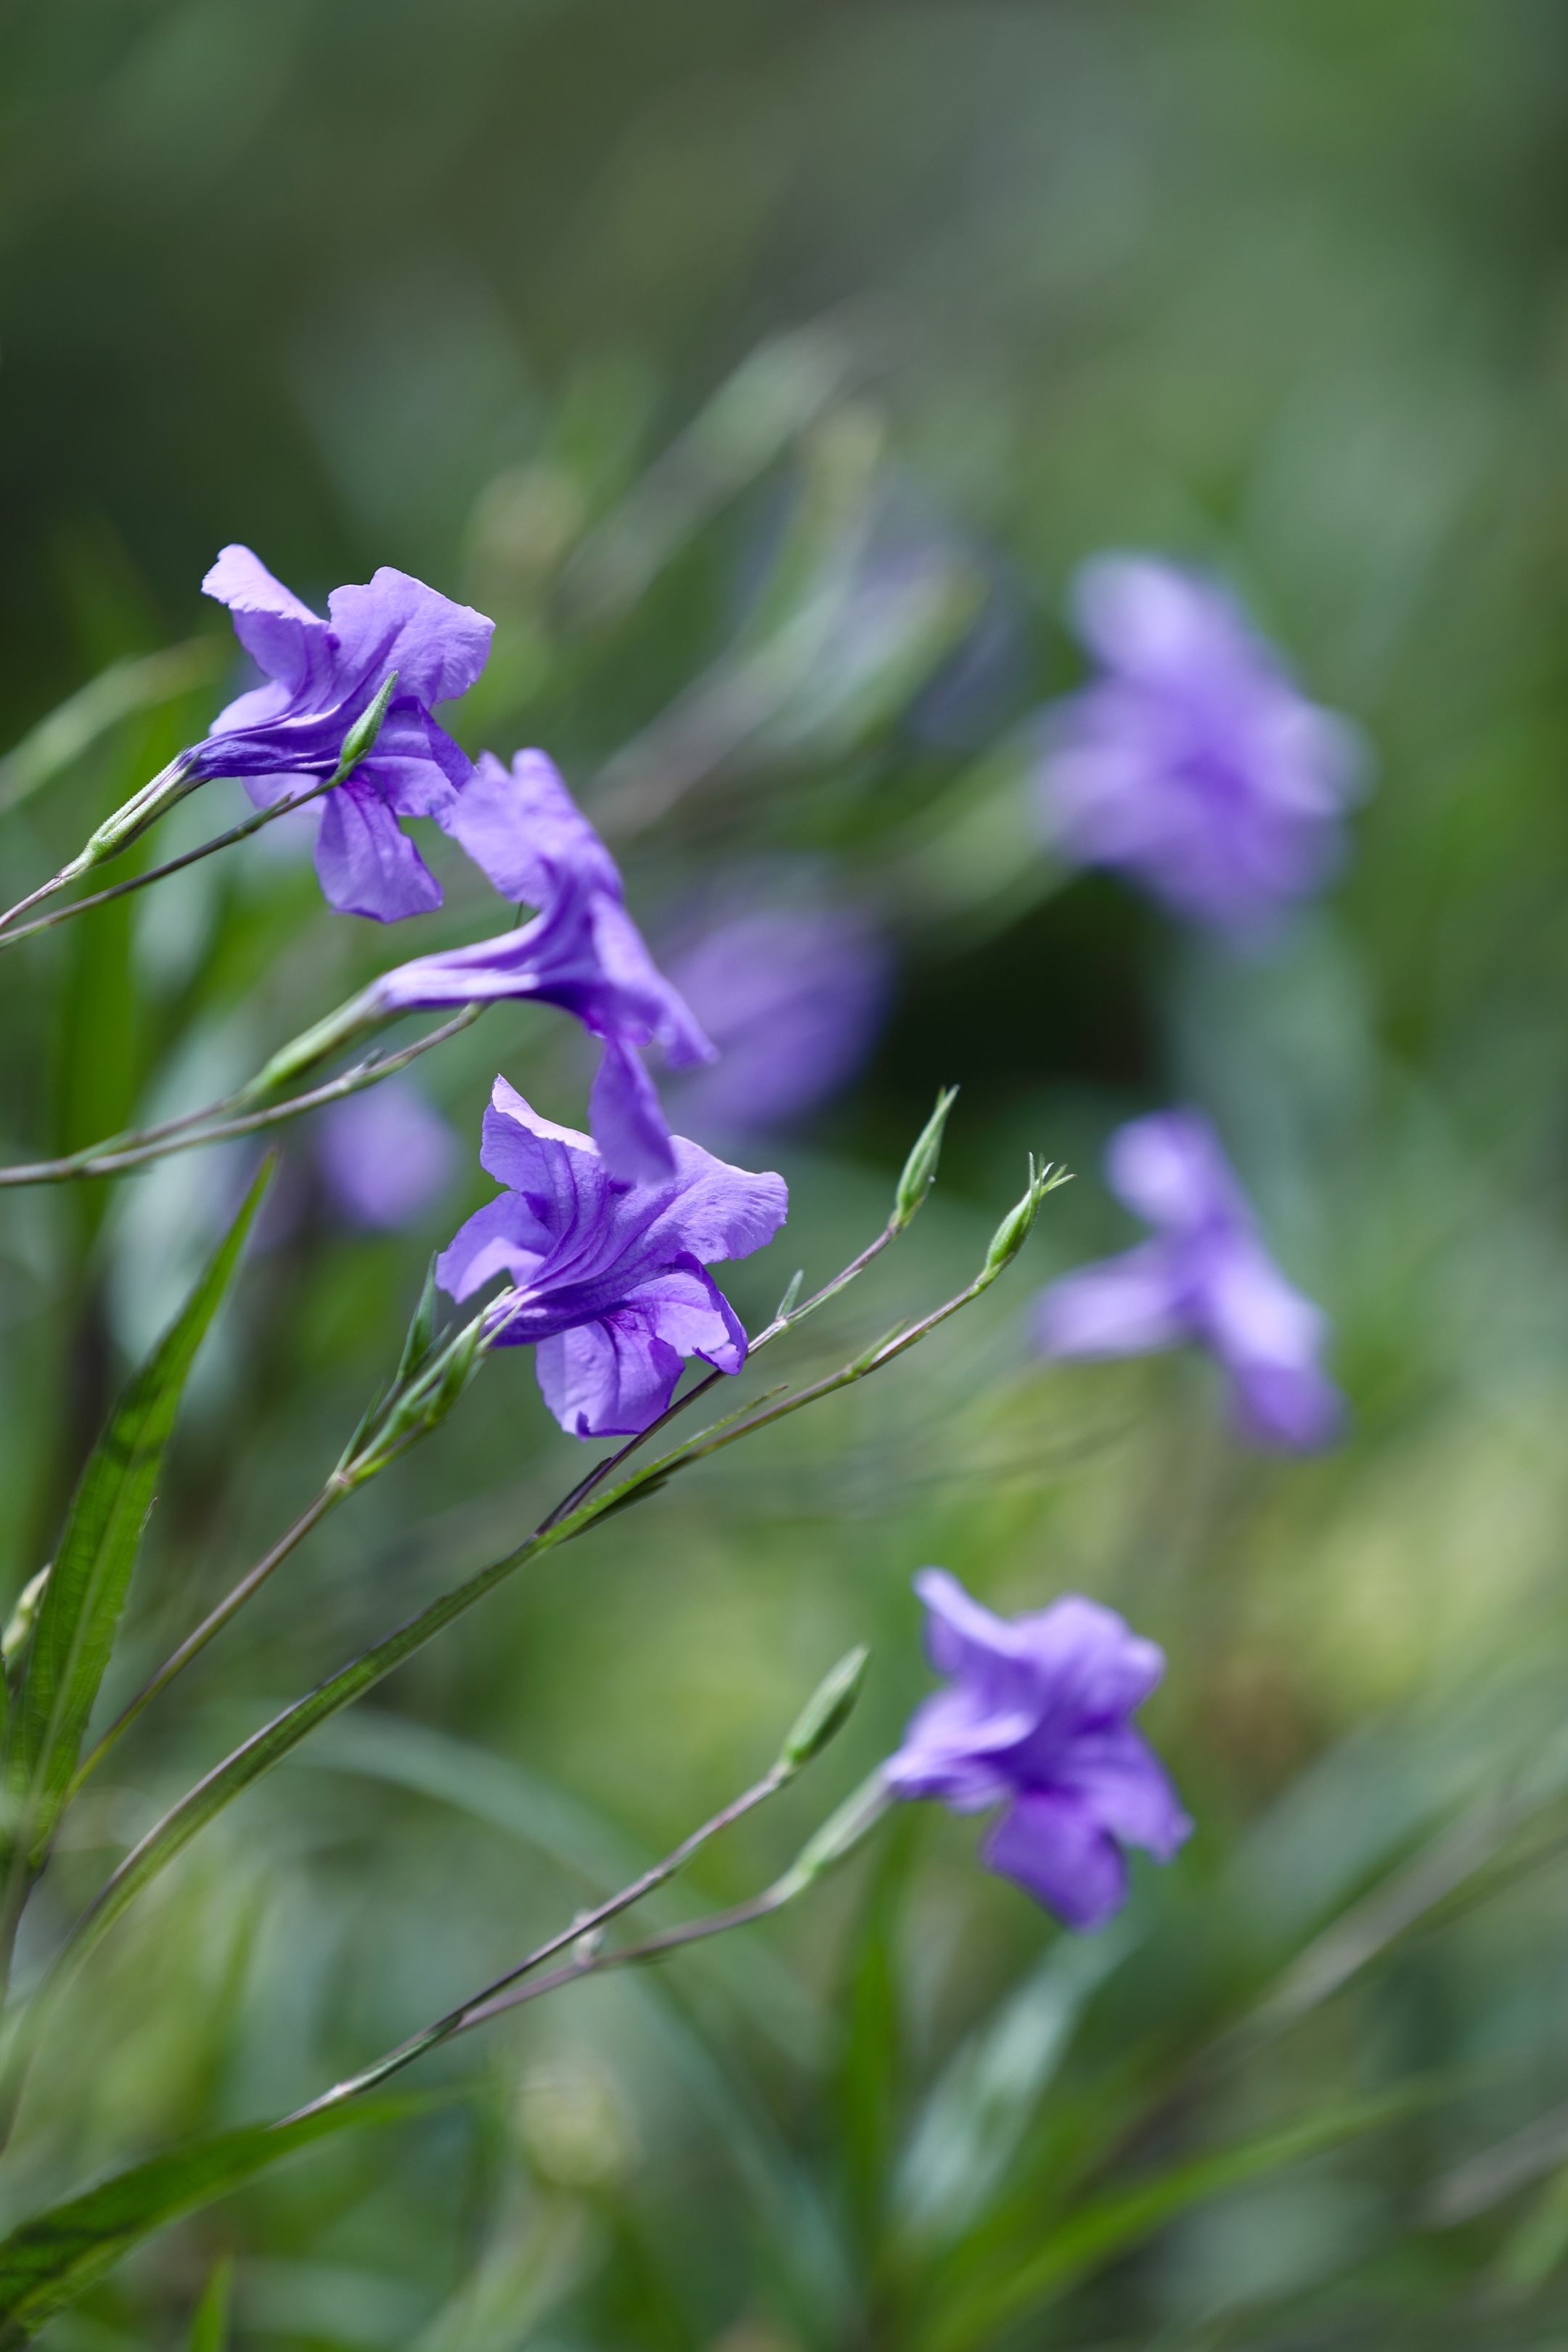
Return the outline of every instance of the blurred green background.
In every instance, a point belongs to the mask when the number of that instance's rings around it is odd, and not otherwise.
[[[995,2347],[1548,2346],[1568,2336],[1568,271],[1563,15],[1537,0],[1041,0],[903,6],[894,0],[79,0],[0,15],[1,706],[7,745],[105,668],[196,637],[184,685],[56,761],[37,737],[0,774],[0,884],[15,897],[212,716],[236,673],[201,573],[237,538],[308,598],[395,562],[496,615],[495,657],[456,721],[471,749],[546,745],[613,841],[649,937],[673,941],[735,896],[865,909],[896,957],[895,1001],[857,1083],[754,1150],[792,1182],[787,1232],[727,1286],[749,1320],[868,1240],[939,1081],[963,1085],[940,1191],[910,1236],[790,1367],[824,1364],[963,1277],[1035,1148],[1077,1169],[1012,1278],[918,1358],[600,1532],[492,1601],[216,1828],[101,1955],[42,2067],[0,2190],[9,2217],[174,2136],[290,2105],[462,1995],[752,1777],[812,1681],[853,1640],[874,1643],[873,1681],[843,1748],[693,1874],[704,1901],[748,1892],[890,1743],[927,1683],[909,1575],[939,1559],[1004,1609],[1088,1590],[1166,1644],[1171,1672],[1148,1720],[1200,1825],[1173,1869],[1141,1869],[1124,1923],[1080,1944],[973,1864],[974,1825],[912,1808],[870,1858],[782,1922],[649,1976],[579,1990],[462,2046],[466,2106],[316,2153],[149,2249],[47,2337],[62,2352],[180,2342],[215,2253],[237,2253],[237,2342],[479,2352],[968,2352]],[[1030,714],[1079,675],[1061,612],[1074,564],[1108,544],[1216,565],[1377,756],[1346,879],[1257,964],[1183,936],[1116,883],[1053,870],[1025,810]],[[119,1697],[310,1496],[395,1355],[427,1254],[489,1191],[468,1149],[498,1067],[556,1118],[582,1118],[589,1066],[556,1016],[501,1007],[418,1073],[467,1148],[447,1194],[405,1232],[346,1227],[295,1133],[277,1217],[204,1368],[143,1553]],[[490,919],[449,856],[447,907],[389,936],[324,910],[303,854],[273,835],[4,960],[0,1127],[9,1160],[209,1097],[376,969]],[[446,1432],[332,1522],[116,1759],[36,1906],[31,1962],[161,1801],[353,1647],[512,1540],[580,1471],[520,1358],[494,1363]],[[1112,1124],[1184,1096],[1217,1118],[1287,1271],[1330,1310],[1354,1425],[1321,1462],[1258,1458],[1226,1436],[1209,1368],[1184,1358],[1046,1374],[1026,1355],[1023,1311],[1039,1281],[1131,1237],[1098,1172]],[[37,1569],[109,1396],[189,1280],[241,1172],[213,1157],[0,1204],[0,1540],[10,1591]],[[216,787],[163,829],[172,852],[228,812]]]

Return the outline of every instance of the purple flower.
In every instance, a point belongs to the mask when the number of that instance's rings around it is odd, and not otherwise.
[[[1161,1763],[1128,1719],[1161,1680],[1165,1661],[1158,1646],[1133,1634],[1118,1613],[1078,1595],[1064,1596],[1047,1609],[1005,1621],[974,1601],[952,1575],[933,1567],[919,1573],[914,1585],[928,1612],[926,1635],[931,1662],[952,1685],[920,1707],[884,1771],[900,1798],[938,1798],[958,1812],[1008,1806],[983,1848],[986,1864],[1016,1880],[1076,1930],[1098,1928],[1122,1906],[1129,1887],[1124,1847],[1139,1846],[1169,1862],[1193,1828]]]
[[[882,1017],[889,992],[890,958],[885,944],[863,916],[850,908],[755,909],[733,915],[671,963],[672,977],[722,1055],[718,1066],[685,1083],[679,1099],[682,1119],[713,1131],[741,1133],[772,1127],[803,1116],[847,1086],[862,1066]]]
[[[417,959],[381,977],[360,1001],[369,1013],[384,1014],[506,998],[528,998],[568,1010],[605,1044],[591,1099],[592,1126],[607,1162],[619,1176],[667,1178],[678,1164],[655,1089],[635,1049],[657,1042],[675,1067],[712,1059],[712,1048],[679,994],[658,971],[626,907],[620,877],[608,851],[542,751],[518,753],[510,773],[492,754],[482,754],[473,781],[447,820],[447,828],[503,893],[542,909],[532,921],[500,937]]]
[[[484,1121],[481,1162],[508,1190],[468,1219],[437,1262],[437,1280],[455,1299],[465,1300],[500,1273],[515,1286],[495,1303],[500,1344],[534,1344],[539,1381],[548,1405],[563,1428],[581,1438],[640,1433],[668,1405],[685,1358],[698,1356],[726,1372],[739,1371],[747,1354],[745,1331],[705,1268],[713,1260],[748,1255],[771,1240],[787,1213],[787,1188],[777,1174],[752,1174],[721,1162],[684,1138],[673,1138],[674,1173],[658,1183],[634,1183],[612,1174],[590,1138],[541,1118],[499,1076]]]
[[[240,777],[256,804],[265,807],[336,772],[345,735],[395,671],[397,686],[372,751],[325,799],[314,852],[324,895],[335,908],[388,921],[438,907],[441,888],[398,824],[400,815],[426,815],[446,824],[474,770],[467,756],[435,721],[430,706],[466,692],[485,667],[493,624],[475,611],[450,602],[404,572],[383,567],[368,584],[340,587],[329,598],[330,621],[324,621],[271,576],[249,549],[233,544],[224,550],[203,583],[204,593],[230,606],[237,636],[269,681],[231,702],[191,757],[201,775]]]
[[[1042,1352],[1057,1358],[1102,1358],[1150,1352],[1194,1340],[1208,1348],[1229,1373],[1233,1412],[1243,1432],[1265,1444],[1309,1450],[1331,1441],[1342,1420],[1342,1398],[1319,1365],[1328,1327],[1321,1312],[1287,1283],[1266,1251],[1249,1208],[1210,1124],[1195,1111],[1178,1110],[1149,1116],[1120,1129],[1107,1156],[1110,1184],[1120,1199],[1156,1229],[1156,1237],[1117,1257],[1080,1269],[1047,1287],[1038,1303],[1036,1337]]]
[[[1224,591],[1151,556],[1100,556],[1080,572],[1074,599],[1080,633],[1102,665],[1102,676],[1053,710],[1037,792],[1050,841],[1071,859],[1123,870],[1182,916],[1230,930],[1258,925],[1322,884],[1343,856],[1342,812],[1363,768],[1361,741],[1349,722],[1303,698],[1275,656]]]
[[[344,1098],[322,1112],[316,1139],[316,1157],[333,1202],[352,1223],[374,1229],[395,1229],[416,1222],[436,1204],[456,1172],[459,1149],[454,1132],[409,1078],[394,1077],[369,1090]]]

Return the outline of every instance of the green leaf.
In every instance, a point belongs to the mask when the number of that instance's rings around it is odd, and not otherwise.
[[[1454,2094],[1454,2084],[1427,2082],[1361,2101],[1333,2105],[1273,2133],[1188,2160],[1132,2187],[1089,2199],[1047,2232],[1037,2252],[1009,2263],[993,2283],[979,2287],[949,2307],[921,2339],[921,2352],[978,2352],[996,2336],[1189,2210],[1280,2168],[1363,2136]]]
[[[1091,1937],[1062,1937],[1048,1948],[1043,1960],[958,2052],[930,2094],[900,2167],[895,2202],[900,2234],[922,2252],[958,2238],[984,2209],[1003,2182],[1091,1996],[1132,1948],[1132,1936],[1121,1922]]]
[[[205,2138],[133,2167],[85,2193],[34,2216],[0,2243],[0,2352],[19,2352],[50,2319],[83,2294],[136,2245],[169,2223],[221,2198],[295,2150],[347,2127],[390,2122],[429,2108],[428,2095],[415,2095],[321,2110],[290,2122],[246,2126]],[[202,2336],[200,2316],[195,2345],[221,2343],[221,2336]]]
[[[81,1475],[38,1609],[15,1709],[7,1776],[20,1831],[17,1843],[26,1869],[40,1867],[68,1790],[91,1709],[112,1648],[133,1564],[185,1384],[203,1339],[232,1280],[243,1244],[272,1171],[269,1160],[257,1175],[231,1227],[175,1322],[132,1379]]]
[[[226,2352],[228,2338],[228,2320],[233,2273],[233,2257],[226,2256],[216,2263],[195,2313],[187,2352]]]

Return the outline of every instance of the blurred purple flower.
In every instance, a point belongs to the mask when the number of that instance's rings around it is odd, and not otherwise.
[[[924,1702],[884,1771],[900,1798],[937,1798],[959,1812],[1008,1805],[982,1850],[987,1865],[1012,1877],[1076,1930],[1098,1928],[1123,1905],[1129,1888],[1124,1847],[1143,1846],[1163,1863],[1171,1859],[1193,1828],[1161,1763],[1128,1719],[1159,1684],[1165,1662],[1157,1645],[1135,1636],[1116,1612],[1078,1595],[1066,1595],[1045,1610],[1005,1621],[974,1601],[952,1575],[933,1567],[918,1574],[914,1586],[927,1610],[927,1654],[953,1686]]]
[[[500,1273],[514,1285],[494,1302],[500,1345],[534,1344],[540,1388],[562,1427],[581,1439],[644,1430],[668,1404],[685,1358],[696,1355],[728,1373],[740,1370],[747,1354],[745,1330],[705,1269],[714,1260],[748,1255],[771,1240],[787,1213],[787,1188],[777,1174],[754,1174],[726,1165],[681,1137],[673,1139],[674,1175],[658,1183],[634,1184],[611,1174],[591,1139],[541,1118],[499,1076],[483,1125],[482,1165],[509,1189],[468,1220],[437,1264],[437,1281],[456,1300],[465,1300]]]
[[[720,1133],[763,1129],[802,1116],[846,1087],[864,1063],[888,1003],[891,975],[890,951],[864,916],[847,908],[779,908],[737,913],[672,962],[671,976],[723,1057],[717,1066],[685,1083],[679,1097],[679,1114],[686,1122]]]
[[[316,1139],[316,1158],[332,1201],[351,1223],[370,1228],[394,1229],[415,1223],[436,1204],[456,1172],[460,1149],[453,1130],[409,1079],[394,1077],[364,1092],[346,1097],[322,1112]]]
[[[431,705],[465,693],[485,667],[493,625],[480,614],[446,599],[404,572],[383,567],[369,583],[335,589],[325,622],[271,576],[249,548],[226,547],[202,583],[204,593],[230,606],[237,636],[269,681],[231,702],[189,758],[202,776],[238,776],[258,806],[267,806],[335,772],[348,729],[364,713],[395,670],[398,682],[373,749],[344,783],[325,795],[314,859],[324,893],[334,908],[387,922],[439,906],[441,888],[398,824],[400,815],[427,815],[446,824],[473,771],[471,761],[432,717]]]
[[[657,1042],[677,1068],[712,1058],[713,1049],[677,990],[661,975],[626,909],[619,873],[605,845],[574,803],[551,761],[539,751],[516,754],[510,773],[492,754],[482,754],[475,776],[447,822],[448,829],[503,894],[540,908],[534,920],[500,937],[421,958],[383,975],[359,1003],[374,1015],[509,998],[530,998],[574,1013],[605,1045],[591,1097],[591,1122],[606,1161],[616,1174],[650,1180],[668,1176],[677,1164],[658,1096],[635,1048]]]
[[[1363,744],[1350,722],[1304,698],[1277,656],[1224,591],[1152,556],[1098,557],[1079,572],[1074,603],[1080,633],[1103,667],[1100,677],[1051,711],[1037,795],[1051,844],[1074,861],[1121,869],[1183,917],[1230,930],[1259,925],[1325,882],[1343,856],[1342,811],[1363,771]]]
[[[1343,1421],[1343,1399],[1319,1366],[1328,1326],[1320,1310],[1287,1283],[1264,1248],[1252,1213],[1212,1129],[1197,1112],[1175,1109],[1131,1122],[1114,1135],[1107,1160],[1111,1191],[1156,1230],[1156,1237],[1116,1257],[1068,1275],[1043,1292],[1037,1312],[1036,1338],[1042,1353],[1058,1358],[1103,1358],[1150,1352],[1194,1340],[1208,1349],[1229,1373],[1233,1414],[1243,1432],[1263,1444],[1310,1451],[1331,1441]]]

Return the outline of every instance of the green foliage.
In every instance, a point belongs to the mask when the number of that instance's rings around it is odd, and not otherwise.
[[[247,1236],[272,1173],[270,1162],[258,1171],[229,1229],[180,1315],[129,1384],[80,1476],[21,1662],[6,1747],[6,1787],[14,1827],[7,1876],[14,1883],[41,1867],[76,1769],[84,1734],[114,1643],[132,1570],[184,1390],[203,1340],[232,1282]]]
[[[47,2321],[76,2300],[134,2246],[171,2222],[223,2197],[302,2147],[343,2129],[403,2120],[428,2101],[386,2098],[284,2123],[227,2131],[141,2164],[64,2204],[37,2214],[0,2242],[0,2346],[9,2352],[31,2343]],[[196,2342],[221,2341],[221,2305],[198,2318]]]

